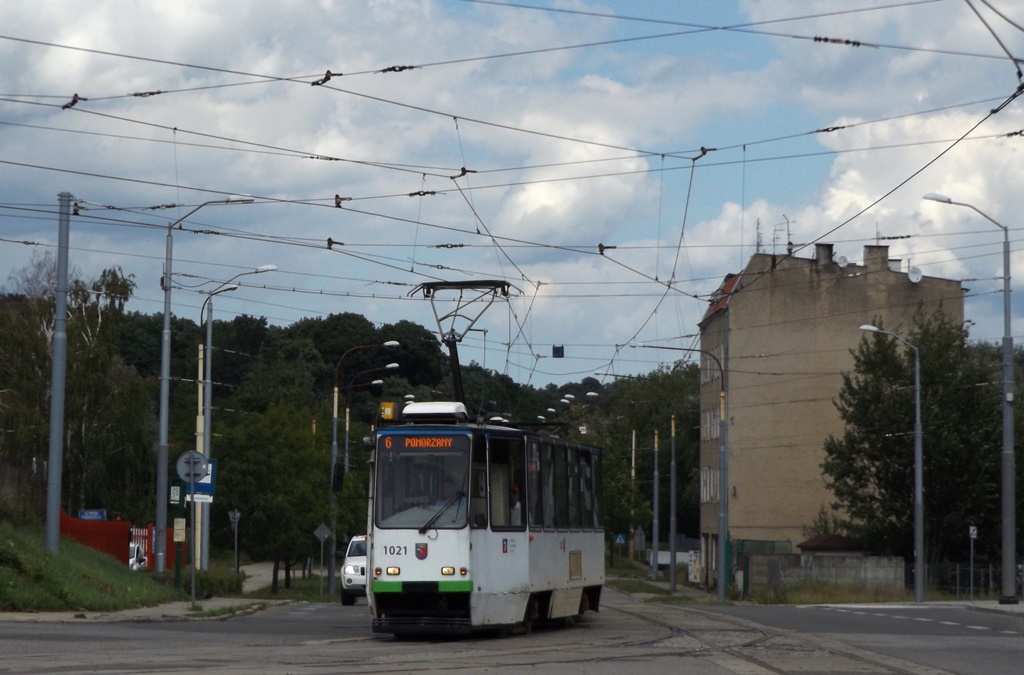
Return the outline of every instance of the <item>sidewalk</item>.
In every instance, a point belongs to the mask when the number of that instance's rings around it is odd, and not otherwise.
[[[865,608],[898,607],[911,609],[916,608],[939,607],[960,607],[978,611],[1009,614],[1024,618],[1024,601],[1013,604],[1001,604],[996,600],[989,600],[947,600],[927,601],[919,605],[913,602],[863,603],[837,604],[832,603],[819,606],[850,608]],[[714,591],[708,591],[692,586],[687,585],[682,579],[677,579],[676,591],[672,595],[689,598],[708,603],[717,603],[717,596]],[[669,581],[660,578],[657,580],[643,579],[644,582],[660,588],[671,594]],[[745,603],[749,601],[737,601]]]
[[[197,599],[194,607],[190,601],[175,601],[155,606],[108,612],[78,612],[72,611],[50,612],[0,612],[0,621],[69,623],[76,622],[145,622],[205,620],[224,619],[261,610],[269,606],[287,603],[287,600],[259,600],[242,597]],[[247,575],[243,583],[243,593],[249,593],[270,586],[272,582],[273,563],[257,563],[240,568]]]

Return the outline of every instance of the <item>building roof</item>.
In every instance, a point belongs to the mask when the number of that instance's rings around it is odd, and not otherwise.
[[[726,306],[730,297],[741,277],[741,274],[728,274],[719,288],[712,296],[711,303],[705,315],[706,318],[711,316]]]
[[[797,544],[798,548],[805,552],[820,551],[863,551],[863,546],[859,543],[841,534],[821,534],[801,543]]]

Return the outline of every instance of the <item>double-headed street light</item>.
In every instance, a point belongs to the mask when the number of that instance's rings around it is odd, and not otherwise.
[[[164,292],[163,325],[161,339],[161,366],[159,406],[160,404],[157,453],[155,522],[156,538],[154,543],[155,569],[159,574],[166,570],[166,537],[168,494],[168,445],[169,411],[170,355],[171,340],[170,321],[172,277],[172,235],[173,229],[203,207],[210,205],[247,204],[255,201],[250,198],[229,198],[221,200],[212,200],[200,204],[167,226],[164,272],[160,282]]]
[[[352,390],[356,385],[356,381],[368,374],[379,372],[396,370],[401,366],[396,361],[383,366],[364,370],[356,374],[349,382],[345,389],[345,420],[344,457],[343,464],[344,470],[347,474],[349,467],[349,446],[350,424],[350,410],[351,406]],[[368,383],[371,385],[379,385],[383,384],[383,380],[377,379]]]
[[[393,340],[378,344],[366,344],[353,346],[342,353],[337,362],[334,373],[332,431],[329,484],[331,489],[331,535],[330,554],[328,562],[328,594],[333,596],[335,588],[337,540],[336,523],[336,498],[334,490],[335,475],[338,453],[337,434],[339,387],[339,374],[344,359],[353,351],[378,348],[382,347],[387,349],[400,347],[400,342]],[[348,468],[348,449],[347,436],[349,425],[349,414],[346,408],[346,445],[343,468],[347,474]]]
[[[915,603],[924,603],[924,584],[925,580],[924,561],[925,556],[924,545],[923,475],[923,460],[920,392],[920,365],[919,352],[917,347],[895,333],[883,330],[873,325],[861,325],[860,330],[891,336],[914,351],[914,390],[915,412],[914,435],[914,580]]]
[[[208,292],[201,309],[201,321],[205,311],[205,325],[206,333],[203,354],[204,367],[203,386],[203,442],[202,451],[208,462],[211,458],[211,448],[212,426],[211,416],[212,388],[212,330],[213,296],[223,293],[237,290],[240,286],[232,282],[243,276],[263,273],[278,270],[277,265],[267,264],[252,270],[239,273],[212,291]],[[210,505],[204,501],[201,508],[201,532],[200,569],[208,570],[209,559]]]
[[[1002,575],[1000,604],[1017,604],[1015,583],[1016,575],[1016,538],[1015,534],[1016,478],[1014,447],[1014,388],[1013,341],[1011,329],[1011,281],[1010,250],[1008,228],[971,204],[955,201],[943,194],[927,193],[922,199],[950,205],[964,206],[974,211],[1003,231],[1003,310],[1004,328],[1002,342],[1003,379],[1002,384],[1002,442],[1001,465],[1002,517]]]

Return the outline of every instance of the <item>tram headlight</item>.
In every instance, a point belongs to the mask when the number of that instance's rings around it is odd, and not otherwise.
[[[447,576],[453,576],[455,573],[455,567],[441,567],[441,574]]]
[[[387,567],[386,570],[387,575],[392,575],[392,576],[401,574],[400,573],[400,568],[398,567]]]

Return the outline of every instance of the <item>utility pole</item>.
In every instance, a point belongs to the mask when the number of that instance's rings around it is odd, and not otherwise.
[[[67,307],[70,203],[73,197],[68,191],[59,193],[58,248],[58,265],[56,285],[55,312],[51,372],[51,398],[49,436],[46,524],[46,549],[54,553],[59,551],[61,493],[62,489],[63,439],[67,345]]]
[[[654,459],[653,478],[653,508],[651,573],[654,580],[658,579],[658,564],[659,542],[658,536],[659,526],[659,481],[658,454],[658,430],[654,431],[654,451],[653,455]]]

